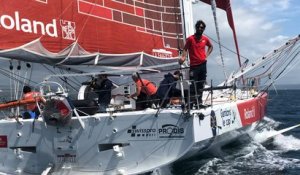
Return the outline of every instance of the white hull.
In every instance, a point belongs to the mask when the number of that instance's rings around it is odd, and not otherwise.
[[[264,98],[258,98],[217,105],[200,110],[193,110],[189,113],[183,114],[181,108],[169,109],[162,109],[156,118],[156,109],[148,109],[143,111],[97,114],[92,116],[80,117],[86,127],[83,128],[77,118],[73,118],[67,126],[61,127],[47,125],[41,118],[33,123],[33,119],[25,120],[21,120],[22,125],[14,120],[0,120],[0,136],[1,140],[0,149],[0,172],[19,174],[40,174],[48,168],[54,174],[137,174],[151,171],[155,169],[169,164],[177,160],[192,156],[210,147],[224,144],[239,135],[238,131],[247,128],[258,121],[263,117],[264,113],[256,113],[264,109],[265,105],[257,105],[260,99],[266,100]],[[214,118],[216,119],[217,128],[213,128]],[[243,115],[238,111],[244,111]],[[212,116],[214,111],[215,117]]]

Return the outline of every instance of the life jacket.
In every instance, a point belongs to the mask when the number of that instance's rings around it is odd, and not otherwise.
[[[145,79],[140,79],[142,80],[139,80],[136,82],[137,86],[141,87],[141,92],[147,95],[148,96],[150,96],[156,94],[157,90],[156,86],[151,82],[150,81]]]
[[[37,99],[38,101],[40,94],[39,92],[29,92],[23,95],[23,99],[26,100]],[[26,110],[28,110],[32,111],[37,108],[37,105],[33,103],[34,104],[27,104],[24,106]]]

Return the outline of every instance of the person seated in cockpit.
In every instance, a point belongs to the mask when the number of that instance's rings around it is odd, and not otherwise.
[[[106,109],[110,103],[112,96],[111,97],[111,92],[114,86],[111,80],[108,79],[106,74],[99,74],[95,80],[91,83],[91,86],[98,95],[98,98],[99,112],[106,112]]]
[[[179,103],[175,101],[179,101],[181,96],[181,92],[180,90],[176,88],[177,82],[179,79],[180,75],[180,71],[175,71],[173,74],[169,73],[165,75],[164,74],[164,79],[161,81],[157,91],[157,96],[159,97],[160,101],[161,107],[166,107],[168,104]]]

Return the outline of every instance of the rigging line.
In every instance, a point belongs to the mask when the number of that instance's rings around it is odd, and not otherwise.
[[[294,56],[288,63],[286,66],[285,64],[285,66],[278,75],[274,78],[273,82],[275,82],[276,79],[277,81],[278,77],[279,79],[282,74],[286,69],[298,55],[300,52],[299,50]]]
[[[72,90],[76,90],[76,88],[67,82],[66,83],[62,77],[58,77],[59,79],[67,84],[72,88],[74,89]],[[48,70],[50,72],[55,75],[57,74],[45,65],[43,63],[42,66]],[[74,84],[76,84],[75,82]],[[60,70],[61,70],[61,69],[60,68]]]
[[[72,89],[76,91],[78,89],[76,88],[72,85],[68,82],[72,82],[75,86],[80,86],[80,82],[79,84],[78,82],[75,77],[72,78],[75,80],[71,80],[73,79],[66,77],[62,77],[65,78],[63,80],[66,84],[67,85],[72,88]],[[63,73],[64,73],[64,70],[60,69],[60,72]],[[75,82],[76,80],[77,82]]]
[[[293,45],[289,45],[289,47],[287,47],[279,49],[274,50],[272,54],[272,52],[266,56],[262,58],[265,59],[270,60],[266,63],[271,62],[279,61],[277,62],[279,62],[275,68],[275,69],[280,66],[280,62],[283,66],[287,60],[288,61],[289,60],[284,58],[289,57],[292,53],[293,55],[295,51],[291,52],[296,44],[294,43]],[[282,54],[285,53],[285,55]],[[275,56],[278,55],[277,57]]]
[[[0,68],[0,71],[2,71],[2,74],[11,79],[17,81],[21,82],[22,80],[20,79],[25,79],[29,81],[30,82],[32,82],[36,84],[38,83],[34,81],[24,77],[20,75],[18,75],[12,72],[14,71],[11,71],[9,75],[7,72],[8,71],[2,68]],[[11,74],[13,75],[10,75]]]
[[[223,48],[236,55],[238,54],[236,52],[232,50],[220,43],[220,44]],[[206,34],[207,37],[211,40],[216,43],[219,43],[217,41],[208,35]],[[249,61],[249,58],[248,58],[244,56],[240,55],[242,59],[243,57],[246,61],[248,59]]]
[[[92,16],[91,12],[94,10],[95,6],[94,5],[88,13],[90,15],[86,15],[88,16],[85,20],[82,26],[82,28],[78,34],[77,37],[77,39],[76,44],[80,36],[84,30],[90,17],[91,16]],[[97,0],[95,0],[94,2],[95,4]]]
[[[287,63],[284,69],[280,72],[276,78],[276,79],[280,77],[279,76],[283,74],[283,70],[284,72],[288,67],[294,60],[298,55],[300,53],[300,49],[299,51],[298,49],[296,55],[295,53],[292,59]],[[290,68],[289,70],[291,70]]]
[[[176,32],[177,42],[177,46],[178,52],[179,54],[181,50],[180,46],[180,42],[179,35],[178,35],[180,31],[178,25],[179,24],[178,21],[178,16],[175,9],[176,9],[176,5],[175,7],[176,1],[177,0],[174,0],[173,3],[174,7],[173,5],[174,10],[175,24]],[[179,4],[178,4],[180,7],[180,3],[181,2],[177,1]]]
[[[287,51],[286,56],[284,55],[281,57],[287,58],[291,58],[294,54],[295,56],[295,52],[299,52],[299,46],[298,48],[292,51],[293,48],[291,48]],[[275,68],[275,70],[280,70],[279,68],[283,65],[288,65],[286,66],[290,65],[289,61],[288,63],[289,59],[284,59],[278,64],[277,65]]]
[[[33,68],[33,64],[31,64],[27,63],[30,65],[30,71],[29,80],[33,79],[32,78]],[[28,82],[29,84],[29,81]]]
[[[70,2],[66,7],[66,8],[62,10],[62,12],[55,18],[58,20],[61,18],[64,13],[68,10],[71,5],[73,5],[74,1],[70,1]],[[42,35],[40,38],[40,39],[45,36],[46,35]],[[61,2],[61,9],[62,7],[62,0]]]
[[[265,75],[268,71],[269,70],[274,66],[272,65],[275,65],[274,71],[275,70],[276,73],[276,70],[280,70],[279,67],[282,67],[280,66],[287,64],[284,62],[289,60],[284,58],[291,57],[288,55],[292,55],[296,52],[294,51],[297,51],[299,47],[292,52],[293,49],[295,45],[294,43],[293,45],[290,45],[292,46],[285,49],[287,50],[282,50],[276,58],[274,56],[275,60],[274,61],[266,71],[256,76],[261,77],[263,75]],[[275,63],[276,63],[277,63],[276,66]],[[270,61],[272,61],[271,59]]]
[[[293,58],[293,60],[292,58],[288,65],[285,66],[285,67],[277,76],[269,85],[265,87],[265,90],[269,89],[269,87],[273,85],[276,79],[277,80],[279,77],[280,79],[280,76],[285,70],[292,61],[297,57],[300,52],[299,50],[297,53]]]
[[[73,81],[71,78],[70,81],[72,82],[76,85],[80,85],[82,83],[77,79],[75,78],[77,77],[73,77]],[[67,71],[65,72],[69,73],[73,70],[69,70],[65,68],[63,68],[57,67],[59,68],[63,71]]]
[[[15,80],[20,81],[14,77],[10,76],[6,71],[7,70],[1,70],[1,67],[0,69],[0,74],[4,75],[5,76],[11,80]]]
[[[10,97],[11,101],[13,98],[13,94],[12,90],[13,82],[11,78],[10,80]],[[10,60],[10,68],[11,72],[10,70],[8,78],[9,77],[11,77],[12,73],[12,69],[13,71],[12,67],[12,63]],[[0,70],[1,70],[1,69],[0,68]]]
[[[280,52],[278,56],[275,57],[275,55],[271,57],[275,58],[275,60],[271,59],[273,58],[266,59],[269,61],[266,61],[266,63],[271,62],[273,62],[265,71],[260,74],[259,74],[255,76],[260,77],[264,75],[269,72],[269,70],[274,66],[272,65],[276,65],[277,62],[275,61],[276,59],[279,60],[282,55],[283,52]],[[250,71],[249,70],[249,74],[253,73]],[[253,70],[253,72],[254,72],[258,70]]]
[[[218,62],[220,61],[216,59],[212,59],[218,66],[223,67],[222,64],[223,63]]]
[[[185,30],[186,31],[185,15],[185,12],[184,7],[185,9],[184,2],[185,0],[180,1],[180,4],[179,4],[181,8],[181,14],[182,18],[181,16],[183,25],[182,27],[183,33],[182,31],[183,38],[187,38],[186,34]]]
[[[287,60],[282,57],[287,56],[288,56],[287,52],[286,54],[282,54],[284,53],[283,51],[281,52],[276,56],[277,55],[273,55],[268,58],[265,59],[269,60],[265,63],[265,65],[270,64],[271,64],[270,68],[269,68],[272,72],[271,68],[272,68],[274,64],[276,64],[274,69],[276,70],[277,67],[282,65],[286,63],[283,63]],[[264,67],[265,66],[261,67],[264,68]]]
[[[220,55],[222,62],[222,66],[224,75],[226,79],[228,78],[225,68],[224,60],[222,51],[221,42],[219,29],[217,20],[216,11],[216,4],[215,0],[211,0],[211,6],[213,14],[215,25],[217,35],[218,43],[220,54]]]
[[[67,79],[77,86],[80,86],[81,84],[81,82],[77,79],[75,78],[77,77],[73,77],[71,80],[71,78]],[[61,71],[61,72],[66,71],[64,72],[70,73],[71,71],[64,68],[62,69],[58,67]],[[67,78],[66,76],[65,78]]]
[[[23,82],[22,83],[21,88],[22,86],[22,90],[24,87],[26,82],[27,72],[28,74],[27,70],[25,73],[25,77]],[[24,90],[20,91],[20,95],[19,97],[20,99],[23,95],[23,91]],[[20,87],[21,86],[17,87],[20,88]],[[19,89],[18,88],[18,90],[19,90]]]
[[[18,96],[20,83],[23,81],[17,81],[15,85],[15,93],[16,99],[20,98]],[[20,66],[19,68],[20,64],[20,61],[18,61],[17,71],[16,69],[17,73],[17,75],[20,76],[21,71],[20,70]]]
[[[296,38],[288,41],[290,42],[285,43],[287,44],[281,46],[273,51],[270,52],[265,56],[261,58],[263,59],[257,60],[251,65],[247,66],[246,68],[235,73],[233,77],[230,77],[230,79],[226,81],[228,82],[231,82],[236,78],[240,77],[245,74],[249,72],[251,70],[258,68],[260,66],[265,63],[264,59],[269,59],[278,54],[278,51],[286,50],[288,48],[293,44],[295,44],[298,40],[298,38]]]

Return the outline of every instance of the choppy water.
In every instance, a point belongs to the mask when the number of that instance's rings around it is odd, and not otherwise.
[[[294,129],[285,133],[277,135],[275,138],[267,141],[264,140],[267,136],[277,130],[292,126],[300,123],[300,90],[282,90],[277,92],[273,91],[270,92],[269,102],[265,119],[261,124],[260,128],[252,133],[247,137],[241,138],[235,142],[228,145],[218,150],[187,160],[175,163],[169,170],[168,174],[177,175],[200,175],[204,174],[211,175],[228,175],[226,174],[235,175],[254,175],[300,175],[300,127]]]

